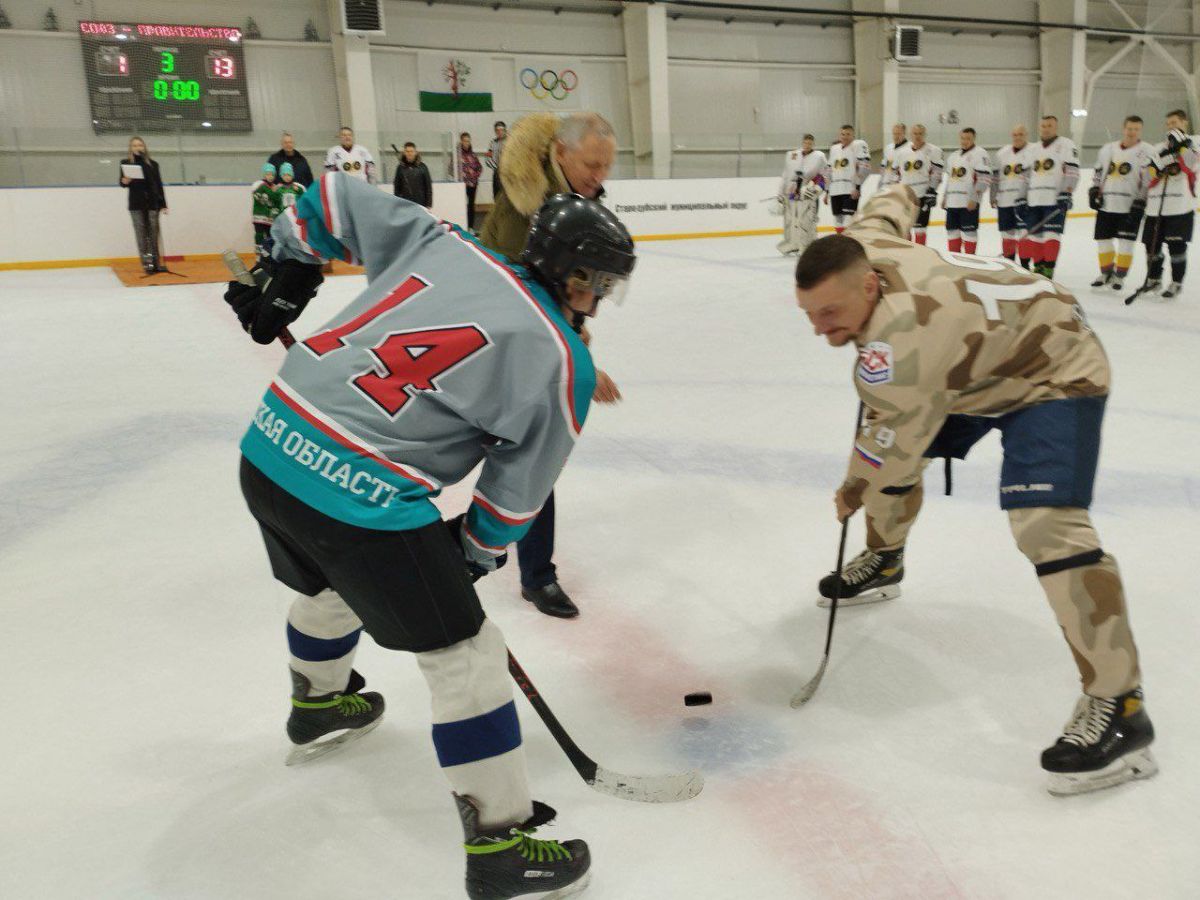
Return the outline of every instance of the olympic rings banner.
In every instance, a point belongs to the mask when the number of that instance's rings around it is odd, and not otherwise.
[[[579,59],[555,57],[538,57],[514,60],[515,84],[513,88],[518,108],[557,111],[582,109],[581,68]]]

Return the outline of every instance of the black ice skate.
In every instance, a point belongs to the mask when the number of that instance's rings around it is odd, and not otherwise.
[[[1144,295],[1150,295],[1158,293],[1161,289],[1162,285],[1161,279],[1155,278],[1147,278],[1139,292]]]
[[[377,692],[358,693],[366,682],[358,672],[352,670],[350,680],[344,692],[327,694],[313,697],[307,696],[312,683],[303,675],[291,669],[293,687],[292,710],[287,723],[287,734],[295,746],[286,760],[286,765],[308,762],[321,757],[368,733],[379,724],[385,709],[384,698]],[[326,740],[319,739],[331,734],[335,735]]]
[[[1103,288],[1111,284],[1114,279],[1114,274],[1112,271],[1103,273],[1091,283],[1090,287],[1094,289]]]
[[[1085,695],[1078,701],[1073,715],[1057,742],[1041,754],[1042,768],[1051,773],[1047,788],[1054,795],[1071,795],[1103,789],[1135,779],[1149,778],[1159,770],[1149,747],[1155,737],[1153,727],[1144,708],[1142,690],[1138,688],[1114,699],[1100,699]]]
[[[1161,295],[1163,299],[1172,299],[1177,296],[1178,296],[1182,289],[1182,282],[1172,281],[1166,289],[1164,289]]]
[[[471,798],[455,794],[455,798],[463,825],[465,850],[467,854],[466,889],[470,900],[505,900],[522,897],[532,900],[549,900],[574,895],[584,890],[590,877],[590,856],[586,842],[580,840],[569,840],[562,843],[530,837],[536,828],[552,821],[556,814],[552,808],[535,800],[533,816],[524,823],[485,831],[479,831],[478,810]]]
[[[877,552],[866,549],[847,564],[843,570],[843,583],[838,602],[840,607],[863,605],[893,599],[900,596],[900,583],[904,574],[903,563],[904,551],[902,547],[895,550]],[[837,583],[837,573],[831,573],[820,580],[818,607],[827,608],[831,605]]]
[[[1115,291],[1122,291],[1124,288],[1124,278],[1118,275],[1113,278],[1109,285],[1110,288]]]

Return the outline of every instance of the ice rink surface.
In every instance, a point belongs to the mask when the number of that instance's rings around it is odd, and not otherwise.
[[[1079,693],[1074,665],[1029,565],[1015,548],[997,503],[999,440],[992,436],[956,468],[954,497],[942,497],[940,467],[930,469],[926,506],[910,542],[902,599],[840,613],[831,666],[813,703],[796,712],[787,698],[818,666],[828,614],[814,606],[815,580],[834,565],[838,530],[830,497],[844,470],[853,426],[852,354],[816,339],[792,302],[791,268],[766,237],[643,244],[630,298],[594,323],[594,355],[626,395],[619,407],[596,406],[557,490],[559,575],[584,612],[571,623],[543,617],[520,598],[515,563],[479,585],[486,609],[580,745],[607,767],[641,774],[700,767],[709,784],[694,802],[656,807],[603,797],[584,787],[523,699],[518,697],[535,795],[559,809],[559,823],[543,836],[587,838],[595,856],[594,900],[768,900],[1000,898],[1197,898],[1200,887],[1200,785],[1195,564],[1200,533],[1199,273],[1180,300],[1122,302],[1086,289],[1096,269],[1089,220],[1071,221],[1058,279],[1081,297],[1115,368],[1093,514],[1105,544],[1122,564],[1155,727],[1159,777],[1092,795],[1057,800],[1045,793],[1037,754],[1057,736]],[[3,440],[0,463],[4,718],[0,748],[0,898],[451,900],[463,897],[459,822],[430,745],[427,692],[414,661],[363,641],[356,665],[390,705],[382,727],[344,752],[305,767],[285,768],[288,691],[284,618],[291,594],[271,580],[263,548],[236,486],[237,444],[283,352],[243,337],[215,286],[126,289],[105,269],[0,273]],[[314,331],[361,288],[361,278],[330,279],[295,329]],[[463,486],[445,492],[443,509],[460,512],[470,493]],[[685,710],[684,693],[711,690],[713,706]],[[994,226],[984,226],[983,253],[999,252]],[[861,516],[852,529],[848,556],[862,548]]]

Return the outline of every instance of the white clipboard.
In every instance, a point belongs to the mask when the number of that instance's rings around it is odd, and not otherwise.
[[[144,175],[142,166],[137,164],[122,164],[121,168],[123,176],[130,179],[143,179]]]

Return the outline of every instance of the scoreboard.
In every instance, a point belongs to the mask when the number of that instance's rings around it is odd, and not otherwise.
[[[79,28],[94,131],[98,134],[175,131],[200,132],[250,132],[252,127],[248,101],[241,29],[233,27],[80,21]]]

